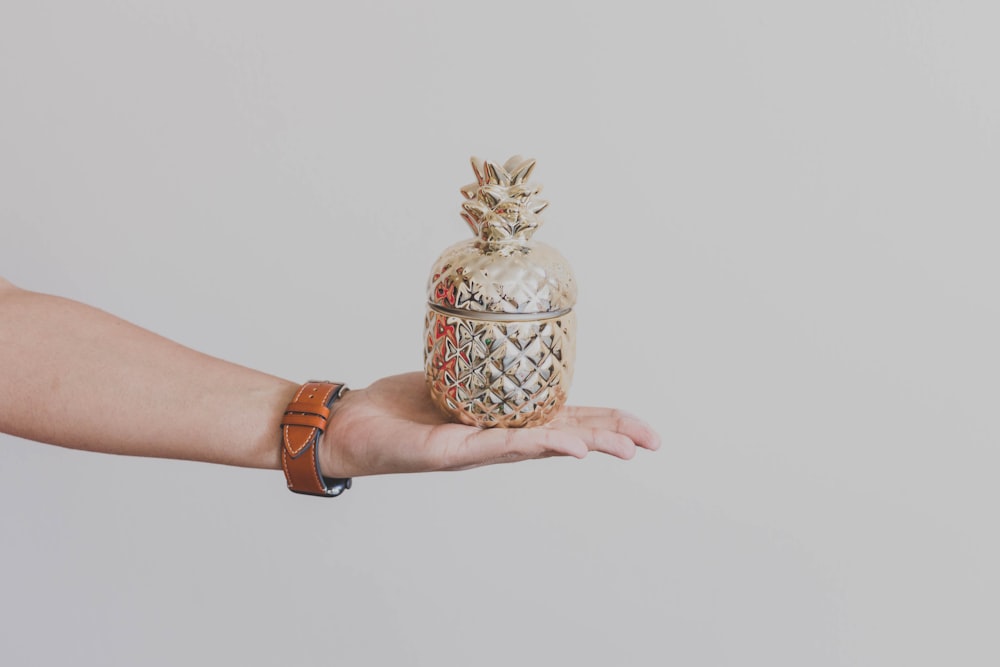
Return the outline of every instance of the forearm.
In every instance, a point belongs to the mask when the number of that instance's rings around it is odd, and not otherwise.
[[[295,383],[201,354],[94,308],[65,299],[20,290],[0,279],[0,431],[38,441],[92,451],[206,461],[253,467],[279,468],[278,428],[282,411],[296,390]]]

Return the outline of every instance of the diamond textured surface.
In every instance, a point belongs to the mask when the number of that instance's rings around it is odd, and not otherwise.
[[[473,311],[516,314],[551,312],[573,307],[577,294],[576,282],[568,263],[554,248],[536,241],[526,244],[510,244],[500,247],[492,246],[470,238],[445,250],[435,264],[427,288],[429,302],[439,305]]]
[[[487,321],[442,314],[428,309],[425,330],[425,369],[434,401],[462,423],[484,427],[512,427],[537,426],[546,423],[565,402],[572,376],[575,345],[575,317],[572,312],[558,318],[518,322]]]

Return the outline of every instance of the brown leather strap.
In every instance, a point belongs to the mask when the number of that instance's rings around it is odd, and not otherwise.
[[[297,493],[329,497],[337,496],[351,486],[351,478],[331,478],[323,476],[319,463],[318,443],[326,428],[330,413],[330,405],[346,391],[344,384],[321,381],[310,381],[302,386],[288,406],[281,421],[282,439],[282,463],[289,489]]]

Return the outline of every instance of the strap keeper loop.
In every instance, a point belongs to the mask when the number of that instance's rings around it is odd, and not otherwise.
[[[300,413],[321,416],[324,420],[328,420],[330,415],[330,409],[324,405],[316,402],[294,401],[285,408],[285,414],[294,413]]]
[[[282,426],[302,426],[315,428],[321,431],[325,431],[328,420],[318,415],[294,413],[286,413],[283,417],[281,422]]]

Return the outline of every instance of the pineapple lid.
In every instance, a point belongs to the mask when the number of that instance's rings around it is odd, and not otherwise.
[[[436,310],[464,315],[469,311],[494,314],[506,319],[510,316],[543,314],[554,316],[570,311],[576,301],[576,285],[570,265],[554,248],[532,239],[532,235],[543,222],[539,214],[549,203],[536,197],[542,190],[541,185],[527,182],[536,160],[513,156],[502,165],[472,157],[471,162],[477,181],[462,188],[461,192],[466,199],[461,215],[476,235],[445,250],[435,263],[428,285],[428,301]]]

